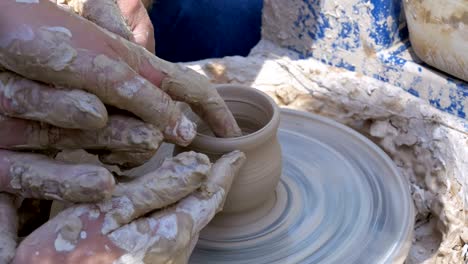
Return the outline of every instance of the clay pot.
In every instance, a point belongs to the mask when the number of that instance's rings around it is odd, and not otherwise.
[[[240,213],[255,209],[264,205],[268,199],[273,197],[281,174],[282,166],[281,149],[277,137],[277,132],[280,120],[279,110],[274,101],[264,93],[256,89],[239,85],[221,85],[216,88],[221,96],[226,102],[236,119],[243,132],[243,136],[235,138],[218,138],[214,137],[207,126],[202,122],[198,120],[198,135],[188,148],[195,151],[207,154],[213,162],[223,154],[235,150],[241,150],[247,155],[247,161],[234,181],[224,206],[223,213]],[[177,153],[188,149],[185,149],[176,149]]]

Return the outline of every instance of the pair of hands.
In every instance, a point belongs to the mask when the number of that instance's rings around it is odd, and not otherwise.
[[[216,135],[224,137],[240,136],[240,129],[223,101],[205,78],[190,70],[159,59],[138,43],[151,50],[152,28],[141,21],[151,24],[145,11],[142,16],[132,15],[142,11],[141,3],[126,7],[123,0],[115,1],[71,0],[23,0],[19,1],[1,1],[0,6],[0,72],[0,202],[0,217],[3,223],[0,229],[0,262],[7,262],[15,254],[17,221],[13,195],[27,198],[63,200],[74,203],[88,203],[70,207],[29,235],[17,249],[13,263],[106,263],[132,261],[158,263],[186,261],[197,239],[197,234],[221,208],[233,178],[245,159],[241,152],[229,153],[212,165],[206,156],[192,152],[181,154],[166,162],[157,170],[127,183],[116,183],[110,172],[98,166],[82,164],[77,165],[62,163],[42,155],[17,151],[76,149],[99,151],[101,162],[127,167],[136,166],[151,158],[163,140],[185,146],[196,136],[196,127],[176,106],[175,100],[188,103],[197,114],[208,123]],[[134,116],[118,114],[107,106],[122,110]],[[164,210],[156,210],[172,205]]]

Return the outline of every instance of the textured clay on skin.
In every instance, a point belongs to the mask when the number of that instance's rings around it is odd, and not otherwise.
[[[28,149],[87,149],[110,150],[115,151],[118,153],[127,151],[135,154],[136,157],[129,156],[126,162],[131,162],[130,158],[144,157],[146,153],[152,154],[157,150],[163,139],[162,135],[157,128],[149,124],[143,122],[137,119],[123,116],[111,116],[109,122],[105,128],[98,130],[81,130],[63,129],[36,122],[22,120],[5,117],[0,121],[0,125],[11,129],[15,128],[23,132],[13,135],[5,135],[5,142],[0,138],[0,147],[17,150]],[[8,138],[13,139],[8,142]]]
[[[127,103],[126,108],[131,109],[144,120],[157,126],[164,134],[166,139],[172,142],[177,142],[183,145],[187,145],[196,134],[196,127],[192,124],[188,124],[182,120],[188,120],[180,111],[180,110],[167,94],[156,88],[152,89],[152,85],[146,79],[136,76],[128,80],[122,80],[117,86],[117,90],[120,97],[110,98],[113,105],[121,105]],[[102,78],[117,79],[124,75],[129,70],[127,65],[122,62],[111,59],[104,55],[99,55],[93,59],[93,64],[95,72],[104,75]],[[189,136],[181,141],[177,139],[179,135]],[[141,106],[143,102],[152,103],[146,107]],[[133,101],[123,101],[121,98],[131,99]],[[170,115],[163,115],[162,113],[167,113]],[[161,113],[160,116],[154,113]],[[151,88],[151,92],[147,91]],[[138,98],[146,98],[143,100]],[[128,103],[132,102],[132,106]],[[171,116],[171,118],[166,117]]]
[[[71,251],[75,249],[75,245],[73,244],[69,241],[64,239],[60,233],[59,233],[54,243],[55,250],[58,252],[67,252]]]
[[[180,120],[179,120],[174,128],[173,127],[171,132],[168,132],[172,129],[170,128],[165,129],[167,130],[166,134],[171,134],[180,136],[183,139],[188,142],[189,141],[196,136],[196,128],[192,122],[185,116],[182,116]]]
[[[76,50],[72,48],[69,44],[65,43],[58,43],[53,40],[64,38],[68,39],[72,37],[70,32],[64,32],[60,30],[56,30],[56,28],[46,27],[40,27],[38,31],[38,37],[46,40],[50,40],[52,43],[56,44],[54,52],[49,57],[44,60],[45,64],[44,65],[52,68],[53,70],[58,71],[63,69],[69,65],[74,59],[77,55]]]
[[[218,96],[213,88],[207,88],[212,86],[205,78],[188,68],[170,63],[153,56],[148,58],[150,64],[159,69],[168,76],[162,80],[161,88],[175,99],[190,103],[194,111],[203,119],[209,123],[213,131],[217,136],[230,137],[241,136],[241,129],[237,126],[219,125],[213,122],[218,119],[223,124],[237,124],[229,120],[235,120],[231,114],[223,116],[219,116],[227,106],[223,100]]]
[[[68,128],[95,129],[104,127],[107,121],[107,112],[105,107],[97,97],[80,90],[66,90],[53,88],[25,79],[20,76],[10,72],[2,72],[0,75],[0,109],[2,113],[14,117],[41,121],[45,121],[53,125]]]
[[[123,116],[111,116],[106,127],[98,131],[83,131],[79,132],[75,131],[63,131],[59,141],[55,141],[55,146],[60,149],[67,148],[77,148],[80,144],[82,148],[89,149],[107,149],[115,151],[123,151],[144,152],[148,151],[152,152],[158,149],[163,140],[163,136],[157,128],[150,124],[145,123],[137,119]]]
[[[101,208],[101,211],[106,211],[105,221],[102,228],[102,233],[107,233],[115,228],[115,227],[128,222],[136,215],[142,215],[149,207],[160,208],[169,205],[172,201],[180,199],[198,188],[210,170],[210,163],[208,159],[205,155],[192,152],[187,152],[178,155],[170,160],[165,161],[157,170],[136,179],[131,182],[117,185],[113,199],[108,202],[104,202],[102,206],[120,204],[121,206],[108,210]]]
[[[118,197],[109,201],[104,202],[98,205],[101,212],[106,212],[103,225],[101,231],[102,234],[107,234],[111,231],[116,229],[123,223],[130,221],[135,214],[135,207],[131,200],[128,197],[124,196],[122,197]]]
[[[113,243],[109,238],[118,230],[122,229],[121,225],[132,226],[139,232],[132,232],[132,236],[146,231],[150,228],[157,228],[154,222],[135,224],[140,222],[134,218],[141,217],[150,212],[169,205],[195,191],[210,172],[211,164],[205,155],[192,152],[187,152],[176,156],[173,161],[167,160],[160,169],[152,173],[141,176],[131,183],[122,183],[119,188],[120,195],[97,205],[91,204],[76,205],[66,209],[50,220],[22,242],[17,252],[23,252],[27,249],[37,251],[40,257],[48,253],[51,247],[55,250],[62,250],[63,258],[72,258],[76,251],[94,239],[104,242],[99,246],[103,251],[106,245],[109,249],[109,254],[115,254],[120,252],[118,247],[124,248],[124,244],[128,245],[133,240],[126,240]],[[166,237],[173,237],[173,231],[178,233],[180,229],[172,230],[170,226],[173,225],[173,220],[170,216],[165,224],[166,228],[161,229]],[[49,235],[51,229],[55,230],[53,240],[39,247],[37,240]],[[34,256],[21,254],[20,259],[32,260]],[[155,239],[148,233],[143,233],[150,239]],[[83,241],[83,231],[88,233]],[[72,246],[77,250],[73,251],[68,251]],[[105,231],[104,236],[96,232]],[[125,255],[122,249],[119,256]],[[144,241],[136,239],[137,244]],[[140,184],[133,184],[138,180]],[[93,252],[88,252],[92,257]]]
[[[229,190],[234,177],[245,161],[245,154],[238,152],[233,152],[224,156],[214,164],[209,177],[199,190],[183,199],[177,204],[167,209],[154,213],[148,219],[140,219],[115,231],[110,235],[110,239],[115,243],[130,253],[120,257],[114,264],[125,263],[130,260],[136,263],[186,263],[200,231],[212,218],[217,212],[221,211],[225,199],[225,195]],[[153,230],[153,232],[148,233],[148,229]],[[138,228],[141,226],[148,226],[145,228]]]
[[[0,155],[4,158],[0,161],[5,168],[9,168],[9,172],[2,181],[6,181],[6,186],[2,186],[2,191],[19,194],[27,198],[64,200],[74,202],[91,202],[101,200],[110,196],[114,185],[114,180],[112,174],[105,169],[97,166],[89,165],[68,165],[66,168],[62,162],[50,163],[47,158],[41,155],[18,153],[6,151],[0,151]],[[61,171],[65,171],[64,168],[69,169],[66,175],[56,174]]]
[[[88,211],[86,207],[82,206],[73,209],[69,211],[67,215],[59,214],[54,225],[50,225],[50,223],[47,223],[48,228],[53,230],[56,234],[53,242],[53,246],[56,252],[71,252],[75,249],[78,242],[80,240],[86,239],[86,232],[82,231],[83,225],[81,217],[88,215],[88,219],[96,219],[92,210]],[[39,256],[41,251],[36,251],[36,255]]]
[[[176,156],[173,163],[169,160],[165,161],[160,172],[163,176],[162,182],[157,177],[158,172],[140,176],[137,180],[142,181],[136,186],[127,186],[121,190],[127,191],[122,196],[113,198],[108,202],[101,202],[98,206],[91,204],[75,205],[63,211],[35,231],[20,244],[15,260],[24,263],[31,263],[36,257],[42,259],[47,258],[53,263],[57,263],[49,257],[59,253],[60,259],[58,263],[71,260],[81,256],[94,261],[105,252],[107,263],[186,263],[198,237],[198,233],[214,214],[222,209],[223,202],[225,197],[220,196],[228,192],[233,179],[245,160],[245,154],[238,152],[233,152],[222,157],[211,167],[208,159],[205,155],[193,152],[186,152]],[[92,230],[99,230],[106,225],[106,217],[111,217],[113,222],[121,221],[115,230],[110,230],[104,236]],[[144,200],[145,204],[139,204],[140,190],[158,191],[158,195],[154,194],[149,200]],[[190,199],[190,203],[185,202],[165,209],[159,210],[150,215],[146,213],[162,208],[179,200]],[[192,173],[194,178],[198,179],[193,188],[188,186],[193,180],[183,174]],[[137,219],[126,219],[134,209],[139,210],[139,214],[130,217],[141,217]],[[193,206],[194,216],[185,212],[189,205]],[[139,197],[129,197],[126,193],[137,194]],[[176,179],[170,175],[182,175],[180,180]],[[92,241],[98,240],[98,245],[94,245]],[[118,200],[121,197],[126,197],[125,201]],[[44,243],[42,245],[38,243],[41,239]],[[126,211],[121,207],[129,207]],[[151,183],[152,187],[144,184]],[[165,186],[159,188],[160,183]],[[182,190],[174,193],[178,188]],[[72,247],[76,250],[69,251]],[[196,190],[202,184],[202,188]]]
[[[129,253],[123,255],[117,260],[113,264],[136,263],[170,263],[179,251],[187,247],[191,234],[191,221],[185,216],[172,213],[158,217],[157,212],[146,219],[139,219],[115,231],[109,235],[110,240]],[[140,231],[138,227],[143,225],[147,225],[150,231],[145,233]]]
[[[50,74],[44,76],[40,70],[31,71],[27,68],[32,66],[54,71],[61,71],[71,64],[76,57],[77,51],[69,45],[70,39],[69,34],[55,30],[51,30],[47,27],[40,27],[35,30],[26,25],[19,29],[21,33],[15,33],[5,39],[0,39],[0,43],[5,43],[0,51],[1,64],[8,69],[12,69],[16,72],[31,79],[37,79],[41,76],[46,79]],[[15,56],[20,53],[21,59]]]
[[[128,40],[132,40],[133,36],[129,28],[121,14],[120,10],[115,0],[101,0],[97,1],[87,0],[58,0],[59,4],[68,6],[70,8],[75,12],[81,16],[114,33]]]
[[[71,251],[75,248],[74,244],[75,245],[80,237],[81,232],[83,226],[81,220],[78,216],[74,216],[76,217],[71,217],[67,219],[66,223],[60,227],[59,232],[56,239],[54,243],[55,248],[58,252],[67,251]]]
[[[142,78],[138,76],[134,77],[136,78],[127,81],[122,84],[117,90],[118,93],[125,97],[132,98],[145,84],[145,80]]]

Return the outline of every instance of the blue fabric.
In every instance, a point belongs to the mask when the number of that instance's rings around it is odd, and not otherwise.
[[[155,0],[149,15],[155,28],[156,48],[156,54],[162,58],[174,62],[180,62],[191,61],[209,58],[216,58],[235,55],[246,56],[252,47],[256,45],[260,39],[261,31],[261,12],[264,0]]]

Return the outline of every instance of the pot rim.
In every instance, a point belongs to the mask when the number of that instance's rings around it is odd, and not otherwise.
[[[243,85],[231,84],[222,84],[214,86],[217,90],[222,89],[237,89],[245,91],[245,92],[254,93],[264,98],[269,104],[272,110],[272,114],[270,119],[267,124],[260,129],[250,134],[234,138],[221,138],[205,135],[197,132],[197,135],[189,147],[195,149],[208,153],[223,153],[235,150],[247,150],[258,146],[266,142],[276,135],[280,121],[280,114],[279,108],[275,102],[265,93],[255,88]]]

